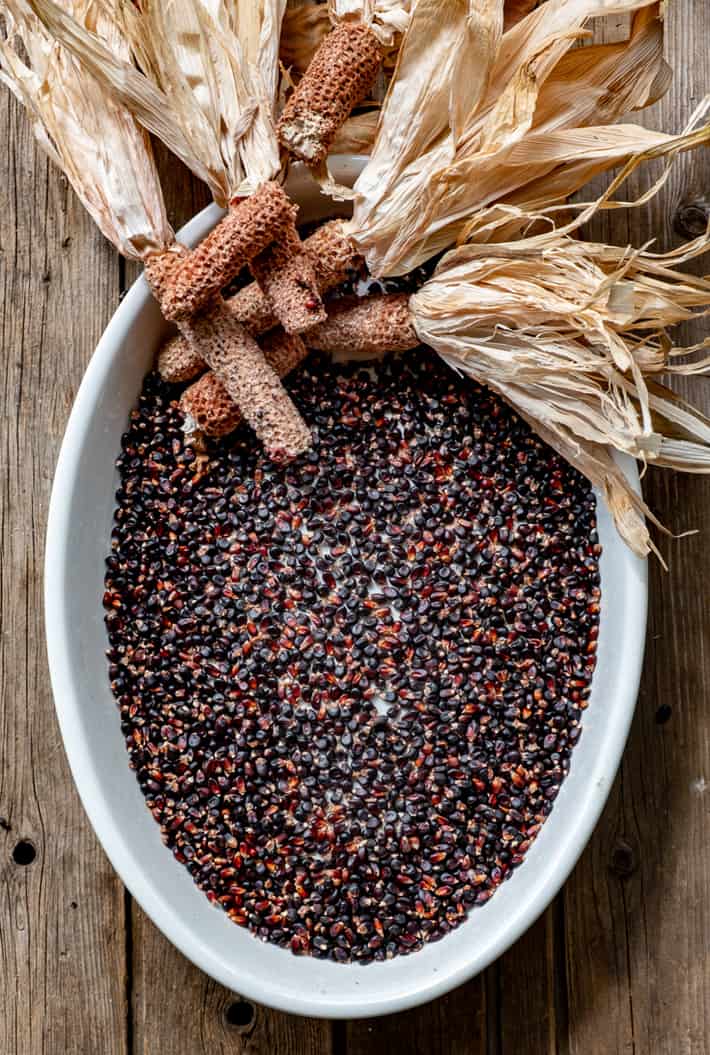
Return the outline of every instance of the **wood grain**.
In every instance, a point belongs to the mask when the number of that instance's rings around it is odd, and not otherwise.
[[[215,983],[179,954],[134,904],[133,915],[133,1055],[155,1055],[159,1052],[168,1052],[172,1055],[299,1055],[331,1055],[331,1028],[328,1022],[298,1018],[253,1005]]]
[[[439,1000],[407,1012],[378,1019],[353,1022],[343,1031],[343,1047],[348,1055],[373,1055],[380,1052],[390,1055],[403,1051],[410,1055],[487,1055],[487,999],[484,979],[480,976]]]
[[[117,302],[118,264],[60,176],[35,148],[25,118],[6,90],[0,95],[0,121],[5,149],[0,184],[0,259],[2,347],[2,413],[0,417],[0,534],[2,550],[0,565],[0,700],[0,1051],[9,1055],[82,1055],[90,1051],[119,1055],[127,1052],[123,891],[87,823],[69,775],[54,714],[43,645],[42,584],[43,545],[51,479],[68,412],[85,365]]]
[[[559,898],[536,924],[494,966],[498,996],[497,1034],[501,1054],[523,1052],[527,1055],[554,1055],[557,1051],[557,1038],[565,1030],[567,1010],[566,993],[564,985],[564,947],[561,923],[562,902]]]

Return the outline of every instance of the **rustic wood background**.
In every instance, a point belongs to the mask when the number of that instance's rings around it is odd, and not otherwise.
[[[5,1055],[256,1055],[385,1055],[392,1051],[447,1055],[698,1055],[710,1052],[710,670],[710,479],[647,475],[646,491],[651,504],[673,529],[698,528],[696,537],[664,544],[671,571],[651,567],[652,603],[645,674],[633,731],[618,780],[596,834],[564,891],[538,924],[486,974],[434,1004],[392,1018],[346,1024],[304,1020],[254,1006],[210,981],[173,949],[125,893],[89,827],[71,781],[54,716],[43,642],[41,581],[44,532],[52,472],[69,411],[87,359],[133,275],[102,239],[60,176],[35,148],[23,115],[4,89],[0,95],[0,119],[6,148],[0,192],[2,376],[0,428],[0,621],[0,1054]],[[668,6],[668,51],[678,73],[671,93],[647,120],[677,130],[710,86],[708,0],[677,0]],[[661,198],[638,214],[613,214],[600,228],[614,240],[676,242],[685,205],[710,197],[710,153],[680,160]],[[163,158],[171,217],[179,225],[207,201],[205,191]],[[698,379],[681,387],[710,414],[710,381]]]

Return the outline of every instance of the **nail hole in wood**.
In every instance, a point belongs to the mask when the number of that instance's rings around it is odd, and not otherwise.
[[[78,907],[78,903],[75,901],[71,901],[70,905],[71,909],[72,909],[76,910]]]
[[[662,725],[668,722],[672,715],[672,708],[669,704],[664,704],[659,706],[655,715],[656,724]]]
[[[225,1021],[231,1026],[239,1027],[243,1028],[248,1026],[253,1022],[254,1016],[254,1007],[246,1001],[240,1000],[232,1002],[226,1009],[225,1014]]]
[[[21,866],[29,866],[35,860],[36,854],[36,850],[32,843],[27,840],[21,840],[14,848],[12,856],[15,863]]]
[[[687,239],[693,239],[701,236],[706,233],[710,219],[710,201],[703,198],[681,204],[674,215],[674,228],[679,235]]]
[[[637,865],[636,856],[633,849],[629,843],[622,839],[619,839],[612,850],[610,866],[612,872],[620,878],[628,878],[636,871]]]

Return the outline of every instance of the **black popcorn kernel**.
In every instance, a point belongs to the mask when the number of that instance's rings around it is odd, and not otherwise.
[[[568,768],[590,692],[598,632],[600,591],[594,495],[584,479],[551,451],[492,393],[455,376],[433,353],[421,350],[365,368],[310,358],[287,384],[314,436],[314,450],[286,467],[268,461],[245,429],[197,454],[185,448],[174,390],[150,374],[122,441],[115,521],[104,587],[110,678],[132,767],[166,843],[210,900],[257,937],[298,954],[363,965],[410,953],[449,934],[519,866],[550,811]]]

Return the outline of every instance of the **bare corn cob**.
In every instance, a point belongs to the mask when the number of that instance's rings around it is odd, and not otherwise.
[[[228,214],[194,250],[153,255],[146,263],[147,277],[158,298],[164,316],[171,321],[178,321],[193,316],[222,290],[241,268],[274,241],[284,229],[294,224],[298,208],[291,203],[280,185],[271,182],[262,185],[252,196],[230,206]]]
[[[306,240],[305,244],[313,260],[317,279],[321,292],[326,292],[344,282],[352,271],[361,269],[364,262],[361,254],[348,234],[343,220],[333,220],[322,225]]]
[[[160,373],[164,380],[174,383],[186,382],[205,370],[206,366],[205,361],[199,353],[180,333],[167,340],[160,350],[158,357],[157,366]]]
[[[362,258],[347,235],[341,220],[335,220],[322,225],[303,244],[312,262],[319,291],[324,293],[344,282],[352,271],[358,269],[362,263]],[[240,322],[254,335],[260,335],[279,324],[270,302],[255,281],[241,290],[226,302],[235,319]],[[169,382],[183,382],[197,375],[207,367],[204,360],[183,337],[171,338],[160,351],[158,359],[158,368],[163,379]]]
[[[377,37],[369,27],[360,23],[342,22],[324,39],[317,50],[305,74],[286,104],[277,127],[277,132],[282,145],[295,157],[311,165],[317,165],[325,159],[338,131],[355,106],[365,98],[373,85],[384,55]]]
[[[227,215],[195,250],[157,254],[147,260],[147,278],[158,297],[164,316],[174,322],[193,316],[225,287],[245,263],[249,263],[276,318],[282,321],[288,332],[301,332],[325,318],[313,266],[304,249],[295,226],[297,210],[278,183],[263,184],[250,198],[231,206]]]
[[[279,238],[251,260],[250,270],[287,333],[298,334],[306,331],[327,318],[318,287],[315,270],[311,259],[302,244],[295,227],[291,225],[282,232]]]
[[[244,418],[261,439],[270,457],[280,461],[292,459],[307,450],[310,444],[309,430],[296,410],[273,368],[269,365],[256,341],[241,324],[237,322],[227,308],[224,301],[220,299],[210,311],[195,317],[184,324],[184,335],[199,346],[205,360],[232,400],[240,409]]]
[[[277,326],[279,322],[271,303],[257,282],[253,281],[239,290],[236,294],[230,297],[226,301],[235,318],[239,321],[253,334],[257,336]],[[164,376],[166,380],[172,380],[168,376]]]
[[[223,384],[212,371],[208,371],[182,394],[181,406],[190,424],[207,435],[215,438],[229,434],[242,423],[242,416]],[[262,349],[265,360],[280,378],[286,377],[306,356],[308,351],[300,337],[286,334],[282,329],[276,329],[262,340]]]
[[[295,457],[308,447],[307,430],[278,379],[264,359],[257,343],[226,307],[220,291],[245,258],[258,261],[254,269],[273,296],[267,298],[278,311],[292,312],[299,298],[304,302],[296,326],[303,329],[306,312],[315,321],[325,317],[312,265],[303,250],[294,225],[295,209],[278,184],[266,184],[247,200],[232,208],[223,222],[192,253],[180,245],[147,259],[146,275],[166,317],[178,322],[186,341],[187,359],[194,364],[204,362],[213,369],[231,398],[254,429],[273,458]],[[173,341],[170,355],[183,380],[192,376],[180,361]],[[226,348],[226,334],[234,338],[234,347]],[[278,249],[273,242],[274,233],[280,240]],[[218,324],[224,323],[225,333],[220,333]]]
[[[281,379],[285,377],[293,370],[307,357],[309,350],[303,339],[296,335],[290,335],[278,328],[262,338],[261,343],[266,360]]]
[[[364,298],[344,298],[332,305],[327,321],[307,333],[305,340],[309,347],[329,352],[337,357],[379,357],[389,351],[407,351],[420,343],[412,324],[408,294],[382,295]],[[216,384],[212,374],[207,373],[185,392],[181,401],[184,410],[204,433],[211,436],[227,435],[241,422],[222,385]],[[289,345],[282,331],[276,330],[262,341],[264,357],[282,378],[299,364],[306,355],[305,345],[298,339],[298,344]]]
[[[225,387],[212,371],[207,371],[202,377],[183,393],[180,402],[186,421],[185,430],[189,438],[198,430],[205,435],[217,438],[228,434],[236,429],[243,421],[240,410],[230,397]]]
[[[266,362],[256,341],[228,310],[221,295],[217,292],[202,311],[177,320],[190,360],[205,363],[216,373],[234,404],[240,408],[244,418],[252,427],[272,457],[282,459],[295,457],[309,447],[309,432],[273,371]],[[150,256],[146,262],[146,276],[157,299],[161,305],[170,299],[174,276],[192,254],[183,246],[176,244],[170,250]],[[174,364],[177,359],[174,340],[171,347]],[[183,363],[182,376],[186,380],[190,375],[185,372]]]
[[[347,356],[357,357],[361,356],[376,357],[392,352],[404,351],[417,347],[420,342],[413,327],[408,294],[379,294],[364,298],[348,297],[336,302],[331,308],[326,322],[316,327],[306,336],[309,348],[326,351],[338,357]]]

